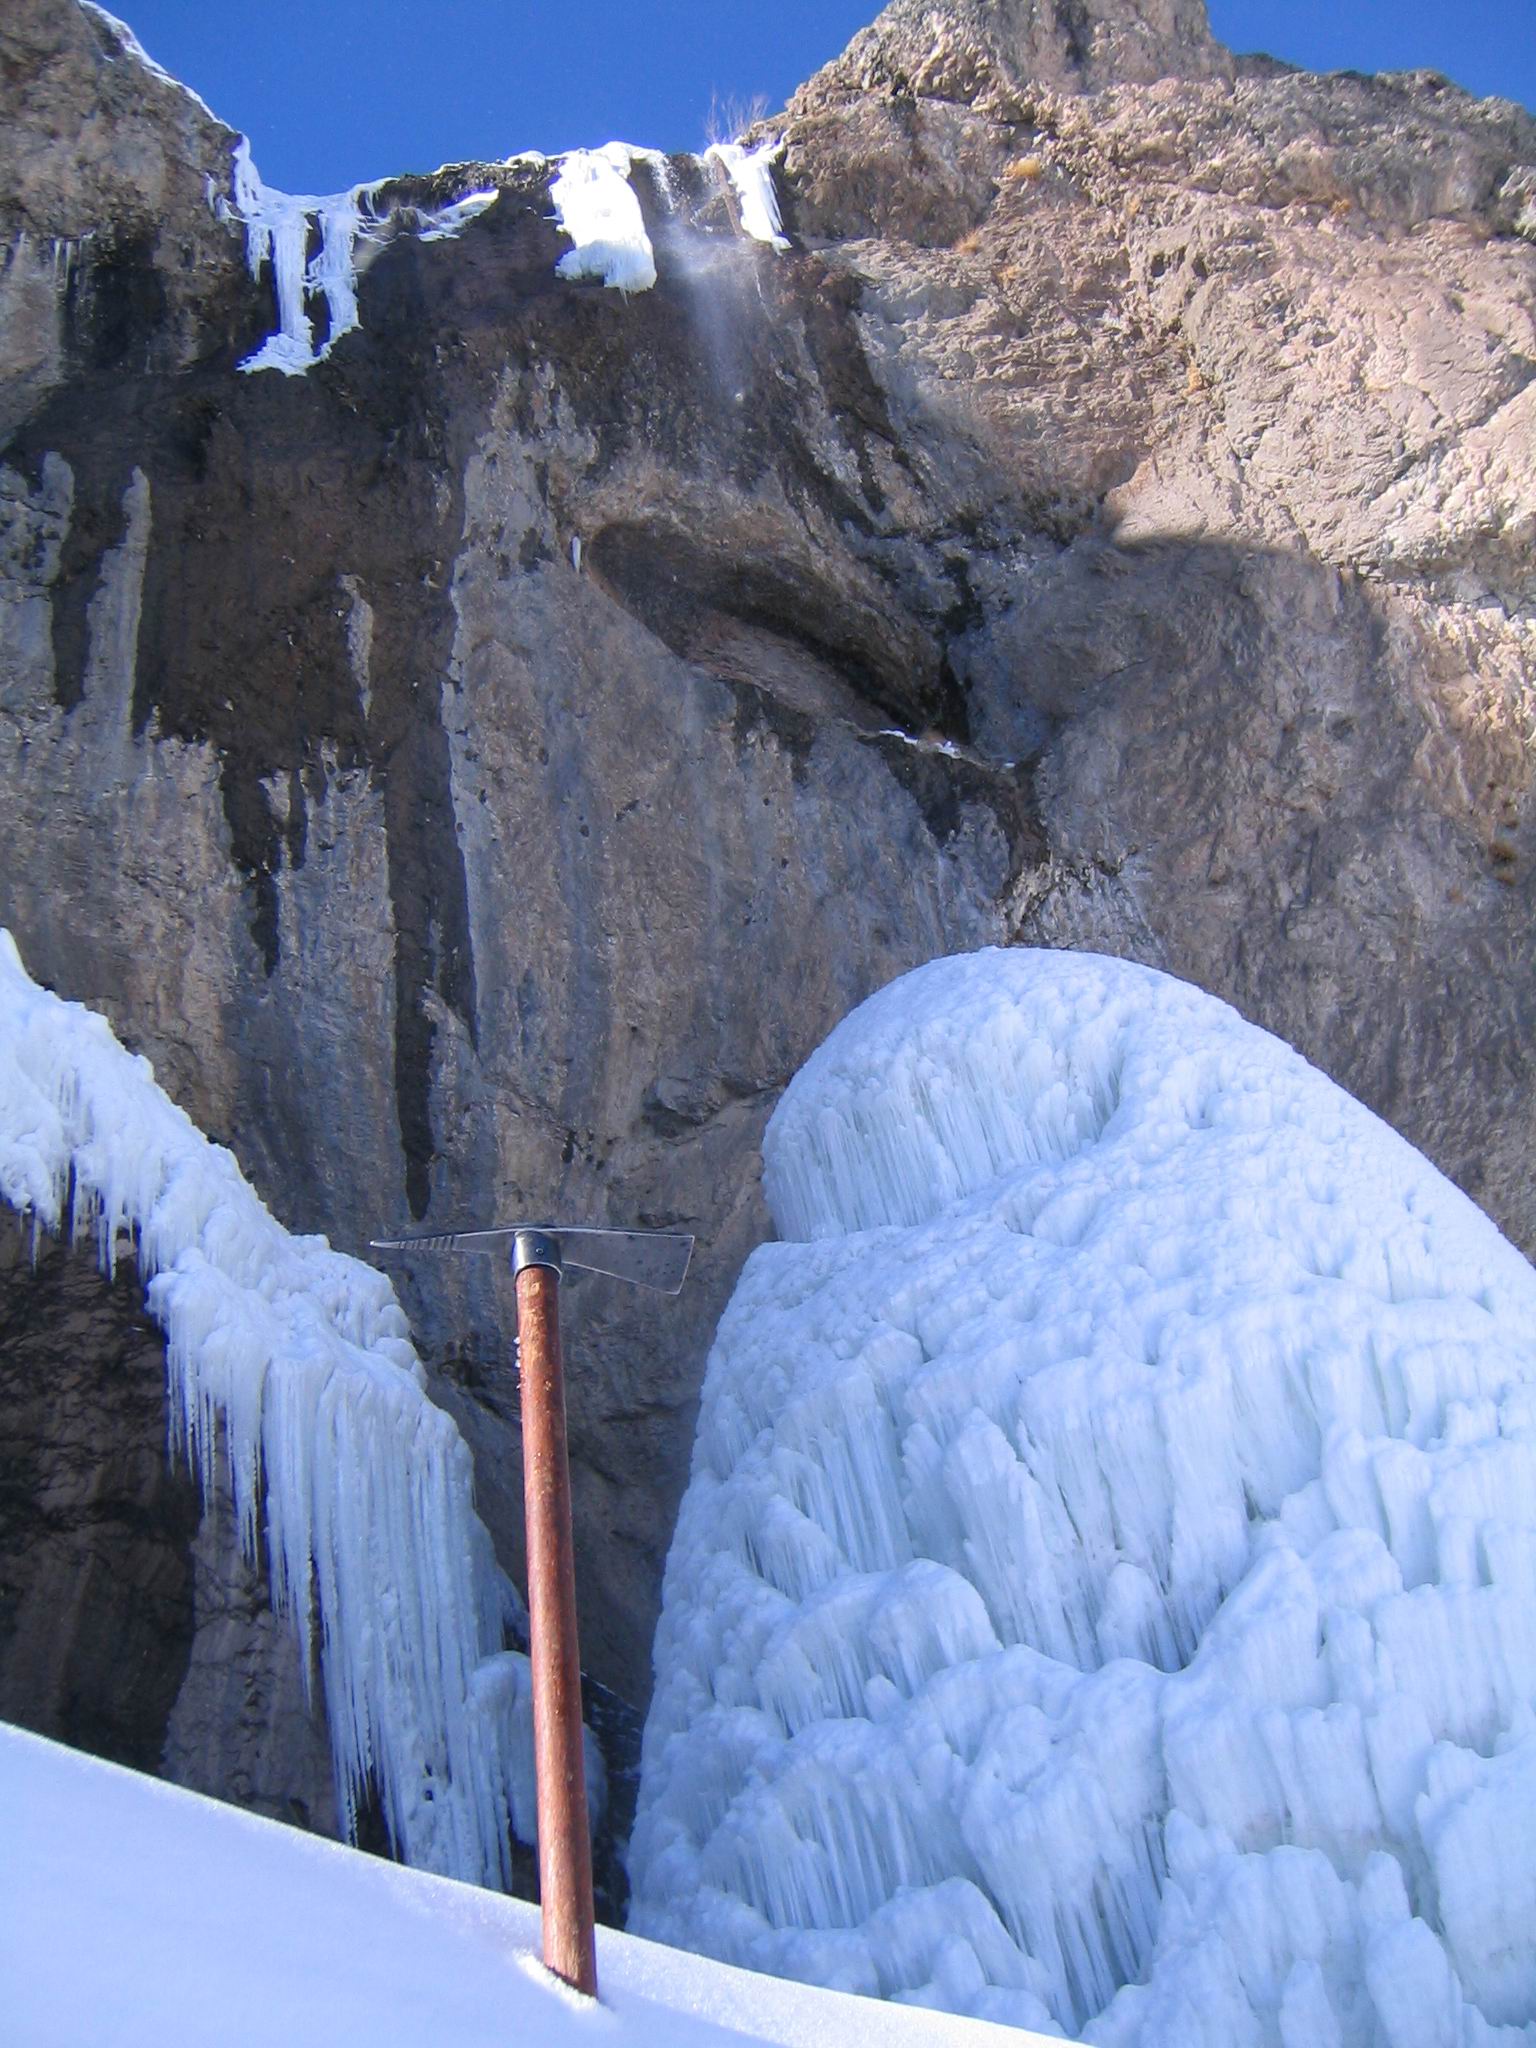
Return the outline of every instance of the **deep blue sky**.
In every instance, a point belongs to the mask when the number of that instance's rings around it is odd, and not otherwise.
[[[328,192],[384,173],[435,168],[442,161],[596,144],[614,137],[666,149],[697,149],[705,140],[711,99],[749,103],[760,94],[771,110],[875,14],[881,0],[586,0],[580,5],[543,0],[268,0],[254,9],[208,0],[109,0],[159,62],[196,89],[220,117],[249,134],[265,181],[288,190]],[[1476,93],[1500,93],[1536,108],[1536,0],[1208,0],[1214,29],[1235,50],[1263,50],[1313,69],[1435,68]]]

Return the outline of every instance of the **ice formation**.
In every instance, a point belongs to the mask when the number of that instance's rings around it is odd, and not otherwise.
[[[1085,955],[1013,951],[939,961],[891,985],[843,1023],[788,1089],[765,1140],[767,1194],[783,1238],[749,1261],[709,1361],[691,1480],[668,1567],[631,1865],[635,1931],[810,1981],[1077,2033],[1116,2048],[1483,2048],[1536,2038],[1536,1274],[1478,1211],[1410,1147],[1299,1057],[1213,999],[1151,970]]]
[[[242,137],[233,151],[233,217],[245,224],[248,264],[255,278],[270,266],[277,303],[278,327],[262,346],[238,366],[245,372],[274,368],[288,375],[302,374],[327,357],[339,338],[358,329],[357,270],[359,244],[383,244],[404,224],[424,242],[453,238],[498,199],[497,189],[474,190],[434,212],[400,207],[381,214],[374,203],[387,180],[375,180],[329,196],[289,194],[265,185],[253,161],[249,142]],[[327,334],[318,348],[310,308],[314,301],[324,302]],[[319,246],[312,256],[308,245],[317,236]]]
[[[270,265],[277,302],[278,328],[240,367],[246,372],[275,368],[286,374],[301,374],[328,354],[337,340],[358,327],[355,266],[356,241],[363,228],[369,186],[326,197],[290,194],[265,186],[253,162],[249,142],[242,138],[234,150],[234,209],[246,226],[248,262],[253,276],[259,277],[264,265]],[[324,298],[329,329],[323,345],[317,349],[308,304],[310,298]],[[312,226],[321,244],[313,260],[307,254]]]
[[[499,188],[477,189],[431,213],[396,204],[380,212],[378,196],[389,180],[377,180],[331,196],[293,195],[265,185],[253,163],[249,142],[242,137],[234,149],[233,203],[214,202],[245,226],[249,267],[254,277],[270,268],[277,303],[278,327],[239,368],[302,374],[327,357],[339,338],[358,329],[357,274],[359,249],[381,245],[403,230],[429,242],[454,237],[498,199]],[[575,245],[558,259],[557,274],[571,281],[593,280],[628,293],[653,288],[657,276],[654,252],[630,174],[636,160],[652,165],[658,190],[669,202],[676,196],[671,167],[663,154],[613,141],[597,149],[571,151],[555,159],[550,193],[559,227]],[[737,143],[716,145],[708,152],[725,170],[736,194],[743,233],[783,251],[790,246],[783,234],[771,170],[782,145],[772,141],[750,152]],[[326,335],[317,347],[312,308],[324,301]],[[505,159],[505,168],[547,161],[534,152]]]
[[[593,279],[626,292],[648,290],[657,282],[654,255],[637,197],[630,182],[631,164],[638,152],[615,141],[597,150],[576,150],[561,157],[550,190],[560,228],[575,244],[557,263],[558,275],[570,280]]]
[[[771,168],[783,150],[782,142],[773,139],[750,151],[737,142],[711,145],[705,158],[717,160],[727,173],[737,197],[744,233],[783,252],[791,246],[782,231],[782,224]]]
[[[314,1237],[292,1237],[268,1212],[225,1150],[210,1143],[156,1085],[149,1063],[120,1047],[103,1018],[34,986],[8,933],[0,930],[0,1198],[40,1228],[92,1240],[107,1271],[130,1246],[146,1281],[149,1307],[166,1332],[172,1435],[208,1487],[223,1459],[247,1556],[266,1546],[274,1606],[292,1621],[307,1674],[318,1651],[341,1810],[350,1823],[371,1777],[395,1846],[411,1865],[485,1884],[508,1879],[507,1812],[525,1841],[534,1835],[526,1661],[501,1645],[516,1602],[473,1509],[470,1455],[452,1420],[428,1400],[403,1315],[385,1278]]]
[[[416,231],[419,240],[427,242],[456,238],[463,229],[500,198],[497,187],[472,191],[441,209],[419,215],[420,224]]]

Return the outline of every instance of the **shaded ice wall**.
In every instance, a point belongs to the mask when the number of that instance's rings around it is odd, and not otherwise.
[[[847,1019],[795,1079],[768,1129],[766,1187],[783,1236],[750,1261],[711,1354],[690,1487],[668,1568],[632,1869],[636,1931],[812,1981],[1078,2032],[1105,2044],[1470,2044],[1536,2017],[1536,1275],[1473,1206],[1404,1142],[1292,1052],[1215,1000],[1152,970],[1092,956],[1012,950],[938,961],[891,985]]]

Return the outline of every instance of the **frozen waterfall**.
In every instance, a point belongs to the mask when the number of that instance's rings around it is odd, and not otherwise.
[[[503,1648],[504,1624],[521,1610],[473,1510],[470,1454],[450,1417],[428,1400],[405,1322],[387,1279],[314,1237],[292,1237],[267,1211],[228,1152],[210,1143],[156,1085],[149,1063],[120,1046],[103,1018],[34,986],[8,933],[0,930],[0,1198],[39,1228],[91,1241],[106,1272],[128,1251],[146,1279],[149,1308],[166,1331],[173,1441],[190,1457],[206,1489],[225,1465],[247,1557],[268,1553],[273,1605],[292,1622],[305,1674],[319,1657],[341,1811],[351,1823],[367,1780],[375,1783],[391,1838],[407,1863],[493,1886],[508,1879],[507,1813],[526,1842],[534,1838],[531,1715],[526,1659]]]
[[[782,231],[782,220],[773,178],[773,167],[783,153],[783,142],[776,137],[750,150],[738,142],[714,143],[705,153],[706,160],[715,160],[722,166],[736,195],[743,233],[782,252],[791,246]]]
[[[1092,956],[1012,950],[939,961],[888,987],[842,1024],[789,1087],[765,1140],[767,1194],[784,1238],[749,1261],[709,1359],[692,1475],[668,1567],[631,1867],[635,1931],[757,1968],[896,1999],[1081,2033],[1104,2048],[1471,2048],[1536,2040],[1536,1277],[1474,1206],[1403,1141],[1291,1051],[1213,999],[1152,970]]]
[[[616,141],[596,150],[577,150],[561,158],[549,191],[559,228],[575,245],[557,262],[557,274],[570,281],[590,279],[625,292],[650,290],[657,280],[654,254],[630,175],[634,159],[645,154]]]
[[[270,269],[276,301],[278,327],[239,367],[246,372],[271,369],[298,376],[328,356],[338,340],[360,328],[357,298],[358,246],[379,247],[404,225],[423,242],[451,239],[499,198],[498,189],[472,190],[434,212],[404,207],[379,212],[376,204],[384,179],[328,196],[290,194],[265,185],[253,161],[249,142],[241,137],[233,151],[232,204],[221,203],[223,214],[245,226],[248,267],[255,278]],[[311,307],[324,308],[325,338],[317,347]]]
[[[455,237],[499,199],[500,186],[472,189],[432,211],[383,199],[387,178],[327,196],[289,194],[263,183],[246,139],[242,137],[233,149],[231,196],[209,195],[219,216],[244,225],[248,267],[255,278],[269,272],[278,316],[275,330],[239,366],[242,371],[274,370],[299,376],[326,359],[339,339],[361,327],[357,294],[359,265],[401,232],[428,243]],[[673,187],[667,157],[657,152],[614,141],[599,148],[574,150],[549,161],[534,152],[508,158],[500,169],[529,165],[551,171],[548,188],[556,225],[573,246],[557,260],[556,273],[570,282],[591,281],[627,293],[650,290],[657,282],[655,254],[632,178],[635,163],[647,163],[663,195]],[[705,157],[718,163],[734,195],[742,235],[780,251],[787,249],[772,172],[783,145],[774,139],[750,151],[736,143],[713,145]],[[316,319],[324,321],[324,338],[316,341]]]

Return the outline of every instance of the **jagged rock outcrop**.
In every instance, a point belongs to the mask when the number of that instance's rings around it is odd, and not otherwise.
[[[660,280],[634,297],[560,279],[546,168],[528,161],[397,183],[377,204],[424,207],[494,184],[503,196],[456,239],[366,249],[358,330],[304,377],[238,372],[274,318],[229,208],[231,135],[71,0],[21,0],[1,25],[0,284],[0,911],[34,973],[100,1007],[285,1220],[356,1251],[383,1226],[529,1214],[697,1229],[697,1277],[669,1308],[580,1281],[567,1301],[585,1652],[596,1674],[638,1699],[708,1334],[744,1255],[768,1226],[755,1181],[761,1124],[789,1073],[855,1001],[931,955],[1011,938],[1121,952],[1184,973],[1290,1040],[1399,1127],[1531,1249],[1531,781],[1536,714],[1536,123],[1428,76],[1318,79],[1220,49],[1196,0],[892,7],[791,104],[778,187],[795,247],[780,255],[735,233],[725,181],[701,163],[635,168]],[[520,1525],[508,1294],[488,1267],[444,1263],[400,1275],[420,1345],[477,1452],[482,1508],[514,1569]]]
[[[1120,85],[1148,85],[1170,77],[1182,80],[1232,76],[1234,59],[1212,36],[1202,0],[1017,0],[891,0],[891,4],[797,95],[793,111],[879,98],[964,104],[1005,120],[1016,116],[1019,101],[1042,89],[1089,93]]]
[[[98,1272],[93,1247],[31,1237],[0,1215],[0,1717],[142,1770],[163,1770],[178,1782],[282,1819],[336,1832],[336,1810],[323,1711],[305,1697],[291,1627],[270,1612],[264,1580],[244,1560],[227,1494],[218,1488],[205,1511],[186,1463],[168,1458],[165,1339],[148,1314],[138,1274],[125,1265],[110,1282]]]

